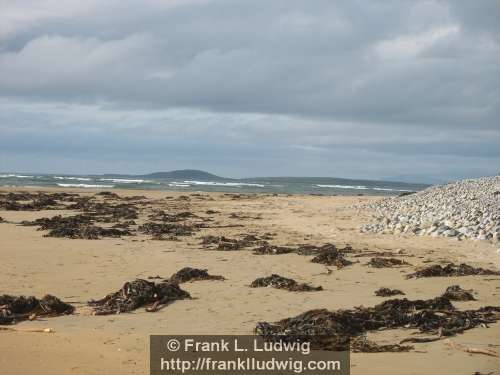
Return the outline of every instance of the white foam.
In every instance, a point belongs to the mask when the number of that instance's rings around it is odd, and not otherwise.
[[[175,183],[169,183],[168,186],[173,187],[189,187],[192,185],[180,183],[173,182]]]
[[[85,181],[89,181],[93,180],[90,178],[76,177],[58,176],[57,176],[52,177],[55,179],[64,180],[72,180]]]
[[[323,188],[331,188],[348,189],[365,190],[370,189],[365,186],[361,186],[341,185],[332,185],[316,184],[315,186]]]
[[[184,183],[196,185],[220,186],[235,187],[249,186],[256,187],[265,187],[265,185],[253,183],[233,182],[222,182],[206,181],[186,180]]]
[[[8,178],[12,177],[19,178],[32,178],[35,176],[25,175],[8,174],[2,174],[1,176],[0,174],[0,178]]]
[[[407,192],[411,192],[412,190],[386,188],[372,187],[374,188],[364,186],[338,185],[323,185],[317,184],[316,187],[329,188],[350,189],[361,190],[365,190],[386,191]]]
[[[373,188],[373,190],[382,191],[389,191],[406,192],[412,192],[412,190],[399,189],[383,188]]]
[[[116,183],[141,183],[152,182],[148,180],[136,179],[123,179],[115,178],[117,179],[109,178],[101,178],[100,181],[110,181]]]
[[[57,183],[58,186],[63,187],[73,187],[92,188],[112,188],[115,186],[113,185],[109,185],[91,184],[73,184],[61,183]]]

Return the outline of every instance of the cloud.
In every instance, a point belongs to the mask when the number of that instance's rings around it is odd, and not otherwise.
[[[392,175],[405,166],[394,159],[403,158],[420,170],[461,178],[472,173],[471,164],[481,160],[483,172],[495,173],[499,156],[494,143],[499,140],[500,34],[496,15],[500,15],[500,7],[496,1],[469,2],[413,1],[361,2],[361,1],[111,1],[105,2],[10,2],[0,13],[0,102],[8,109],[0,115],[0,128],[11,158],[30,149],[20,135],[48,137],[46,155],[69,152],[59,146],[71,142],[73,136],[88,139],[103,160],[107,156],[118,164],[118,157],[112,157],[115,148],[122,159],[130,148],[160,158],[162,143],[185,154],[193,152],[191,168],[209,159],[201,156],[203,152],[218,154],[207,167],[219,167],[223,156],[245,150],[245,156],[237,157],[231,171],[238,171],[236,160],[257,175],[264,168],[273,175],[283,170],[283,162],[297,159],[289,174]],[[460,168],[428,167],[432,160],[454,159],[463,166]],[[331,157],[345,158],[346,167],[328,168]],[[259,165],[246,165],[248,160],[263,160]],[[383,160],[385,168],[374,165]],[[91,168],[100,168],[96,159]]]

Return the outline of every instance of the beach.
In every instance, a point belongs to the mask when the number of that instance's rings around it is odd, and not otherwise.
[[[500,255],[492,242],[398,234],[360,233],[360,226],[371,222],[370,213],[357,207],[383,198],[367,196],[316,196],[312,195],[203,193],[112,189],[120,197],[142,196],[137,225],[149,221],[148,216],[160,209],[168,213],[191,212],[199,223],[201,218],[208,219],[190,234],[159,240],[140,232],[118,238],[82,239],[42,237],[46,232],[18,223],[46,217],[76,215],[78,210],[57,209],[20,211],[0,210],[4,222],[0,224],[0,294],[42,296],[50,293],[77,307],[74,314],[20,322],[13,326],[19,331],[0,331],[0,367],[2,374],[144,374],[149,372],[149,334],[252,334],[258,321],[274,322],[314,309],[351,309],[357,306],[373,306],[393,297],[378,297],[373,293],[381,287],[401,289],[407,299],[429,299],[439,296],[452,284],[474,292],[475,301],[453,301],[453,305],[461,310],[500,305],[500,276],[484,275],[453,277],[405,278],[419,267],[431,264],[462,263],[500,271]],[[397,353],[351,353],[351,370],[352,374],[422,374],[426,373],[457,374],[491,373],[500,369],[500,358],[458,349],[459,345],[500,352],[500,322],[484,327],[478,327],[442,340],[426,343],[415,343],[412,351]],[[177,301],[156,312],[146,312],[143,307],[129,313],[94,316],[86,301],[100,298],[121,288],[126,281],[158,276],[165,278],[187,266],[208,270],[210,274],[225,276],[225,281],[211,280],[183,283],[182,287],[194,298]],[[266,235],[272,245],[286,246],[335,244],[339,249],[349,245],[359,253],[345,256],[354,263],[341,269],[311,262],[312,257],[294,253],[275,255],[256,255],[248,248],[231,251],[221,251],[202,245],[202,238],[209,235],[236,238],[251,234],[260,237]],[[322,291],[307,293],[292,292],[271,288],[249,288],[252,280],[276,273],[300,282],[323,287]],[[380,344],[396,343],[410,336],[414,330],[399,328],[368,333],[368,338]],[[391,253],[409,264],[388,268],[376,268],[366,265],[373,253]],[[95,195],[99,189],[61,189],[17,188],[0,188],[0,193],[17,192],[77,193],[82,197]],[[21,332],[32,328],[52,328],[53,333]]]

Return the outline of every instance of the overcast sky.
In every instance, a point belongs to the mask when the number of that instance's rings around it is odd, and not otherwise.
[[[83,0],[0,0],[0,171],[59,173],[137,173],[186,168],[202,169],[229,177],[256,176],[326,176],[423,181],[438,181],[500,173],[500,1],[408,1],[254,0],[250,1],[170,0],[115,1]]]

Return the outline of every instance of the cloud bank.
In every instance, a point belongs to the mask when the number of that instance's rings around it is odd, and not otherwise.
[[[466,2],[456,1],[334,1],[170,1],[166,0],[87,2],[17,1],[1,5],[0,26],[0,170],[47,172],[143,172],[181,168],[202,168],[228,176],[294,175],[441,180],[499,173],[500,165],[500,6],[497,1]]]

